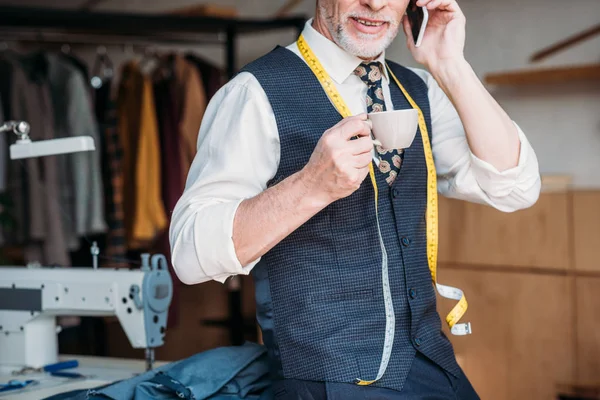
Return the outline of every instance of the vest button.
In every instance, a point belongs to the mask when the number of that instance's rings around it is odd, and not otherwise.
[[[419,337],[415,337],[417,338],[414,338],[414,342],[417,347],[420,347],[422,343],[422,341]]]
[[[399,189],[396,189],[396,188],[392,190],[393,199],[394,198],[395,198],[399,197],[400,193]]]
[[[416,290],[411,288],[409,291],[409,296],[413,299],[415,299],[417,297],[417,293]]]
[[[408,247],[410,244],[410,239],[407,237],[402,237],[401,240],[403,246]]]

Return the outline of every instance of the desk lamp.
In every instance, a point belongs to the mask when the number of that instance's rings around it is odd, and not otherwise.
[[[13,131],[18,137],[16,143],[10,146],[10,159],[17,159],[32,158],[46,156],[72,153],[95,150],[94,139],[90,136],[81,136],[34,141],[29,138],[30,126],[26,121],[8,121],[0,125],[0,133]]]

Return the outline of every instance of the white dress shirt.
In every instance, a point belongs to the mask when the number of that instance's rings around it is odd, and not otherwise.
[[[179,278],[185,283],[192,284],[213,280],[223,282],[232,275],[248,274],[261,258],[242,266],[236,255],[232,238],[234,216],[242,200],[254,197],[266,189],[267,183],[276,173],[280,159],[280,143],[275,117],[265,92],[252,74],[245,72],[239,74],[216,93],[210,102],[204,115],[198,139],[198,152],[189,172],[185,191],[173,211],[170,233],[173,266]],[[502,172],[472,154],[468,146],[463,126],[455,108],[430,74],[424,70],[412,69],[427,84],[430,103],[432,131],[432,149],[438,176],[438,190],[441,195],[489,205],[505,212],[509,212],[528,207],[537,201],[541,185],[537,157],[518,125],[521,148],[518,166]],[[362,60],[347,53],[315,30],[310,19],[303,30],[304,38],[319,59],[354,115],[367,112],[366,99],[367,86],[353,72]],[[387,110],[393,109],[389,88],[389,78],[386,71],[382,82]],[[286,47],[302,58],[295,43]]]

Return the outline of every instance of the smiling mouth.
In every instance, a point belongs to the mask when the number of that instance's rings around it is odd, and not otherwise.
[[[353,18],[355,21],[365,26],[374,27],[379,27],[385,24],[387,22],[381,21],[375,21],[367,20],[359,18]]]

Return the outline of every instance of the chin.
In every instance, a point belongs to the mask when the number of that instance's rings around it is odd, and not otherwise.
[[[339,46],[349,53],[357,57],[364,59],[372,59],[378,57],[391,44],[397,33],[397,29],[395,30],[389,27],[382,32],[375,34],[371,34],[358,31],[351,26],[347,26],[337,32],[337,41]]]
[[[352,37],[345,35],[339,38],[339,45],[347,52],[357,57],[365,59],[372,59],[378,57],[388,46],[387,39],[378,37],[379,36],[361,34],[360,37]]]

